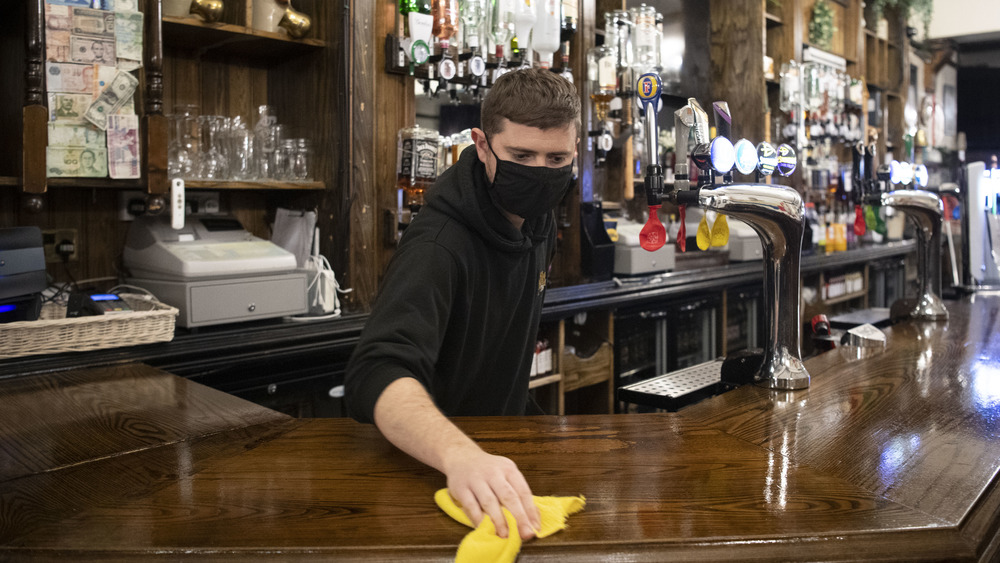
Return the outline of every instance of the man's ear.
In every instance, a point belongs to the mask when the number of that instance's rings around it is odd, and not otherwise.
[[[485,164],[489,161],[489,157],[491,156],[491,152],[487,140],[485,132],[479,128],[471,128],[471,136],[475,145],[479,160]]]

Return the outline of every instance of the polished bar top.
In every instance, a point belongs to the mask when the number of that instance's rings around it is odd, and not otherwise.
[[[808,390],[780,393],[748,385],[672,414],[456,419],[488,451],[512,457],[538,495],[586,495],[586,510],[571,517],[566,531],[523,545],[519,561],[980,560],[1000,559],[1000,335],[1000,298],[977,297],[965,302],[948,302],[952,318],[945,324],[900,324],[887,330],[887,352],[861,360],[842,347],[806,362],[814,381]],[[293,419],[139,363],[0,381],[0,558],[86,561],[196,558],[231,562],[270,558],[300,561],[449,561],[467,529],[437,510],[431,496],[445,479],[389,445],[374,428],[343,419]]]

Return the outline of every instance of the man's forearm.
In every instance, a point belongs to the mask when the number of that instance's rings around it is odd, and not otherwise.
[[[411,456],[443,473],[447,473],[447,463],[450,456],[461,455],[463,451],[480,451],[479,447],[440,412],[424,388],[416,379],[402,378],[394,381],[381,394],[374,408],[374,422],[386,439]]]
[[[517,533],[524,539],[532,537],[541,524],[540,515],[534,503],[530,488],[514,462],[504,457],[488,454],[441,413],[421,384],[413,378],[405,377],[394,381],[383,390],[374,407],[374,422],[385,437],[397,447],[418,460],[438,470],[446,476],[449,492],[477,526],[485,513],[489,515],[501,537],[508,537],[507,523],[501,512],[501,506],[506,507],[518,523]]]

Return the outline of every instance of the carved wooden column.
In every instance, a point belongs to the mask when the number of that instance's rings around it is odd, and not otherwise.
[[[169,179],[167,173],[167,162],[168,126],[167,119],[163,112],[164,95],[163,78],[162,13],[161,0],[147,0],[145,17],[146,23],[146,31],[144,41],[144,71],[146,83],[145,109],[143,119],[145,134],[145,149],[143,153],[143,171],[146,179],[148,194],[166,194],[169,190]]]
[[[30,0],[27,12],[26,96],[22,114],[23,118],[22,153],[22,186],[25,193],[38,194],[45,193],[47,189],[46,176],[46,155],[48,111],[46,105],[44,70],[44,11],[43,0]]]

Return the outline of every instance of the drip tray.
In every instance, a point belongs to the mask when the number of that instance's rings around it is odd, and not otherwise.
[[[721,378],[722,358],[679,370],[618,388],[618,401],[673,411],[698,401],[717,392],[722,384]]]

